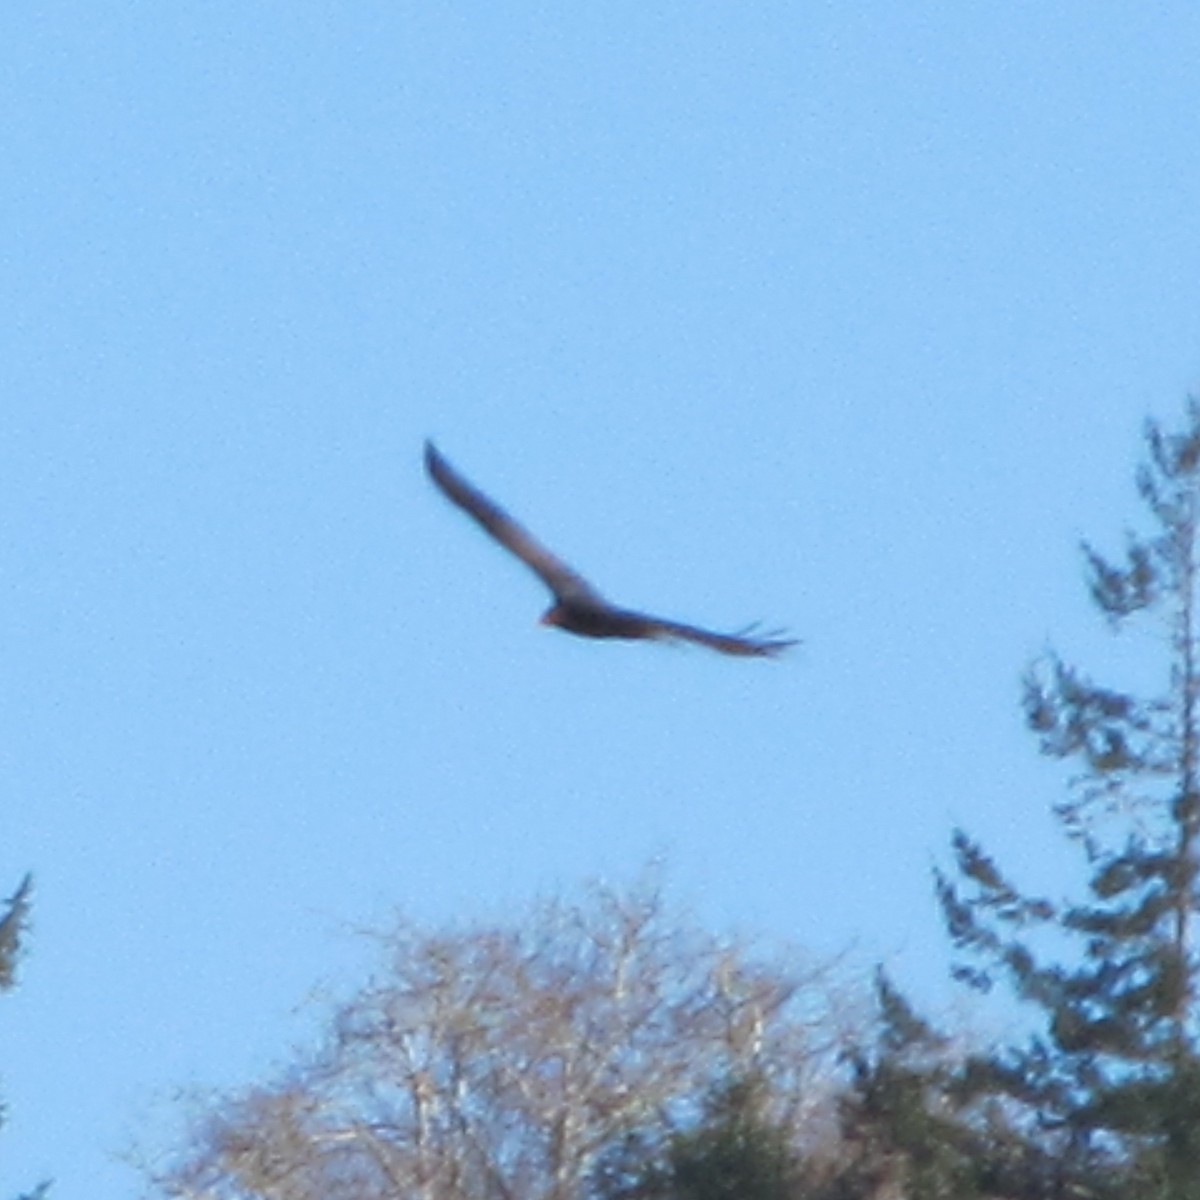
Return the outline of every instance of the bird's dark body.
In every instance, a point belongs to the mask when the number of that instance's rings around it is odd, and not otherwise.
[[[647,619],[638,613],[617,608],[593,605],[586,602],[557,603],[543,615],[542,623],[560,628],[567,632],[586,637],[637,640],[653,636],[649,631]]]
[[[650,640],[682,640],[704,645],[723,654],[752,657],[775,657],[795,642],[777,635],[752,637],[747,633],[723,634],[612,605],[584,578],[549,551],[501,507],[467,481],[427,441],[424,459],[429,476],[445,496],[475,520],[486,532],[534,571],[554,595],[554,604],[543,615],[540,622],[580,636],[603,639]]]

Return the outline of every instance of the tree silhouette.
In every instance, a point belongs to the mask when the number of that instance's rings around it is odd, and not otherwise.
[[[1147,534],[1127,534],[1124,552],[1114,560],[1085,543],[1083,550],[1092,601],[1115,632],[1138,621],[1161,633],[1161,686],[1144,693],[1101,685],[1052,653],[1028,671],[1024,689],[1025,715],[1045,754],[1075,764],[1068,795],[1055,814],[1087,862],[1087,896],[1071,901],[1025,895],[978,842],[959,829],[953,837],[956,874],[938,873],[937,887],[949,933],[962,954],[957,976],[982,990],[1002,981],[1043,1014],[1043,1028],[1027,1042],[976,1064],[976,1083],[1007,1097],[1026,1113],[1028,1128],[1053,1150],[1062,1168],[1061,1195],[1076,1187],[1173,1200],[1200,1196],[1200,1065],[1197,1055],[1196,842],[1200,810],[1200,645],[1200,561],[1196,539],[1200,514],[1200,404],[1191,402],[1181,432],[1168,432],[1152,421],[1146,427],[1147,460],[1137,473],[1137,488],[1151,519]],[[1062,953],[1047,952],[1045,932],[1052,932]]]
[[[387,958],[383,972],[335,1012],[323,1051],[294,1064],[280,1080],[210,1104],[183,1156],[155,1179],[164,1193],[206,1200],[259,1197],[275,1200],[371,1200],[402,1195],[419,1200],[580,1200],[596,1189],[598,1173],[625,1136],[644,1130],[658,1147],[687,1125],[703,1096],[720,1080],[757,1072],[776,1099],[773,1120],[801,1125],[822,1092],[813,1082],[832,1070],[836,1051],[835,992],[827,969],[778,969],[668,916],[656,887],[646,885],[628,892],[594,887],[583,902],[542,904],[522,923],[427,931],[405,922],[380,937]]]

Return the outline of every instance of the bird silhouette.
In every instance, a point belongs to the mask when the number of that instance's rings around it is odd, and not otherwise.
[[[723,654],[747,657],[775,657],[797,642],[776,633],[754,636],[752,627],[730,635],[612,605],[589,582],[541,544],[507,512],[458,473],[430,441],[425,442],[425,467],[431,479],[446,497],[475,520],[483,529],[536,573],[553,594],[554,600],[539,622],[583,637],[690,642],[706,646]]]

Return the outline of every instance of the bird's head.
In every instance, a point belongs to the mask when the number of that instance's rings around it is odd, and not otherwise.
[[[556,603],[546,610],[541,616],[538,623],[543,626],[552,627],[561,627],[564,622],[564,614],[561,604]]]

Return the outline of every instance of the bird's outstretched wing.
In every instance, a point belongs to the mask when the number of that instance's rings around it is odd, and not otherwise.
[[[775,657],[797,644],[797,640],[788,638],[776,633],[754,635],[750,629],[734,634],[722,634],[695,626],[643,614],[639,614],[645,622],[646,636],[661,640],[684,640],[699,644],[728,655],[752,657]]]
[[[543,546],[522,526],[498,505],[459,474],[437,450],[431,441],[425,443],[425,463],[428,474],[445,496],[469,515],[488,533],[535,572],[560,601],[587,601],[603,604],[603,598],[586,580]]]

